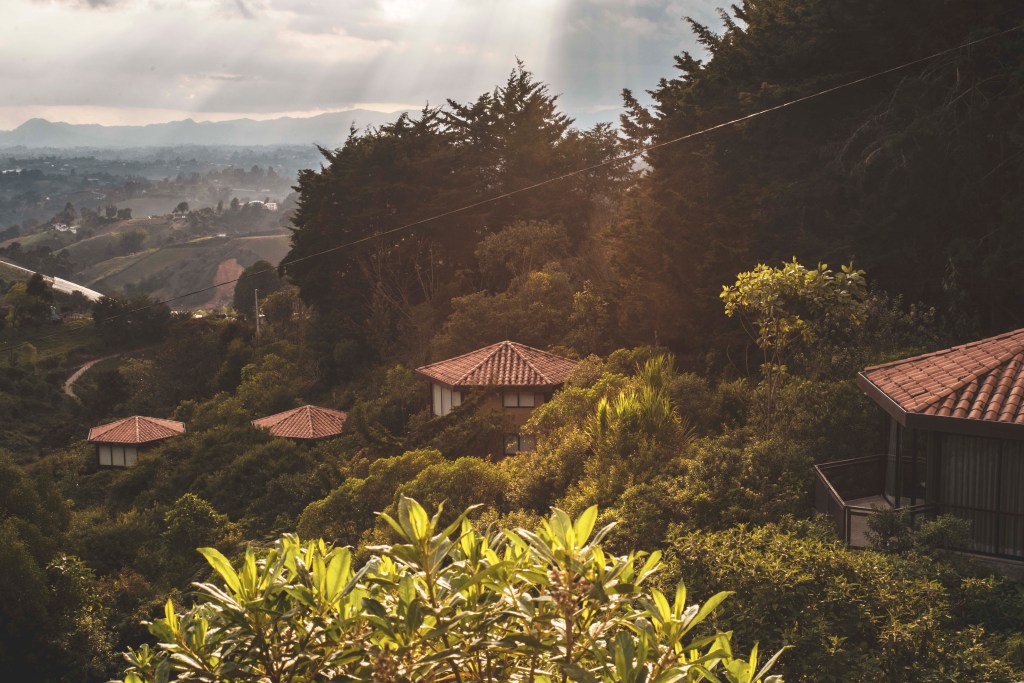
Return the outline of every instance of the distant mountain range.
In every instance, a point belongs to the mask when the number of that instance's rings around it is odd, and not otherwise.
[[[12,131],[0,131],[0,147],[66,148],[83,147],[155,147],[185,145],[306,145],[317,144],[329,147],[340,147],[347,138],[351,124],[361,128],[380,125],[396,120],[401,112],[387,113],[361,109],[328,113],[305,118],[286,117],[262,121],[241,119],[218,122],[197,122],[191,119],[139,126],[104,126],[96,124],[72,124],[48,121],[40,118],[30,119]]]

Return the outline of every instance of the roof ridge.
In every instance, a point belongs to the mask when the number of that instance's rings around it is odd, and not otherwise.
[[[315,432],[312,415],[312,407],[309,403],[305,405],[300,407],[299,410],[303,413],[305,417],[308,422],[309,428],[309,433],[315,436]]]
[[[517,348],[519,346],[533,350],[544,352],[539,349],[535,349],[531,347],[513,342],[508,342],[512,348],[516,351],[517,355],[544,381],[549,379],[546,374],[539,370],[522,351]]]
[[[865,372],[895,366],[924,359],[926,358],[939,356],[975,347],[979,345],[1004,339],[1019,334],[1024,335],[1024,327],[983,339],[925,353],[914,356],[865,367],[862,372]],[[1024,345],[1024,339],[1021,344]]]
[[[513,342],[506,340],[482,348],[475,351],[448,360],[454,360],[458,358],[489,349],[493,347],[493,351],[488,353],[475,365],[463,374],[459,379],[460,382],[464,381],[486,362],[491,359],[506,345],[512,346]]]
[[[919,405],[910,400],[913,411],[925,411],[933,407],[938,407],[946,397],[956,394],[973,380],[984,376],[1010,360],[1024,349],[1024,327],[987,338],[907,358],[867,367],[862,371],[865,375],[879,371],[884,371],[902,367],[912,367],[923,361],[942,358],[958,353],[971,352],[985,345],[995,345],[997,348],[987,353],[993,360],[983,364],[980,370],[971,373],[944,387],[932,396],[925,396],[927,401]],[[1014,349],[1000,350],[997,343],[1017,336],[1021,337],[1020,344]]]
[[[500,342],[488,345],[462,354],[423,365],[415,370],[425,370],[440,364],[455,361],[487,350],[492,347],[499,346],[506,342]]]

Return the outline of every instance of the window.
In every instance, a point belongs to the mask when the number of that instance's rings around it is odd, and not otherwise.
[[[535,407],[535,395],[532,391],[526,392],[521,392],[507,391],[503,393],[503,407]]]
[[[506,455],[513,455],[522,452],[534,451],[536,444],[535,437],[529,435],[511,434],[506,436],[505,441],[505,447],[504,451]]]
[[[461,392],[450,389],[437,384],[433,384],[433,411],[435,416],[441,416],[448,415],[453,408],[461,405]]]
[[[98,448],[99,458],[99,464],[103,466],[126,467],[137,465],[137,447],[112,444],[99,444]]]

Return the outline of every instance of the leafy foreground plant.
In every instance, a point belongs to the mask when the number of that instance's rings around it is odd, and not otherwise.
[[[660,553],[609,556],[599,546],[610,525],[592,534],[598,508],[590,508],[574,522],[558,508],[536,533],[525,530],[477,533],[462,513],[449,527],[439,530],[440,508],[431,520],[416,500],[402,498],[396,519],[382,515],[403,542],[371,549],[379,553],[356,571],[349,548],[330,547],[321,540],[304,544],[294,535],[286,535],[261,559],[248,549],[238,571],[217,549],[200,549],[224,583],[198,583],[199,604],[180,614],[168,600],[164,617],[149,625],[159,644],[129,651],[125,683],[148,681],[416,681],[468,683],[481,681],[671,683],[680,682],[779,683],[779,676],[766,676],[778,653],[759,670],[756,644],[748,659],[733,656],[730,633],[697,635],[692,632],[729,594],[720,592],[704,604],[686,606],[686,589],[680,584],[672,602],[658,590],[643,585],[661,565]]]

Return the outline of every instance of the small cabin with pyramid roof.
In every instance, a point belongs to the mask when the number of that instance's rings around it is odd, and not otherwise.
[[[462,404],[464,393],[484,390],[484,406],[503,413],[506,418],[506,433],[503,451],[506,455],[534,449],[533,438],[521,433],[521,429],[535,408],[549,400],[552,394],[565,383],[577,362],[564,357],[511,341],[504,341],[459,356],[417,368],[415,372],[431,382],[432,409],[435,416],[444,416]]]
[[[133,416],[118,421],[94,427],[89,432],[88,441],[97,445],[99,466],[130,467],[137,464],[139,451],[145,447],[185,432],[185,423],[176,421],[143,416]]]
[[[832,517],[842,538],[855,547],[866,545],[866,518],[879,507],[905,510],[910,518],[950,513],[971,523],[971,536],[964,550],[978,554],[1022,560],[1024,556],[1024,329],[943,350],[867,368],[856,377],[859,388],[889,415],[888,448],[881,454],[816,466],[816,506]]]
[[[305,405],[301,407],[251,421],[252,425],[260,429],[265,429],[273,436],[297,440],[313,441],[335,437],[341,434],[347,417],[345,412],[312,405]]]

